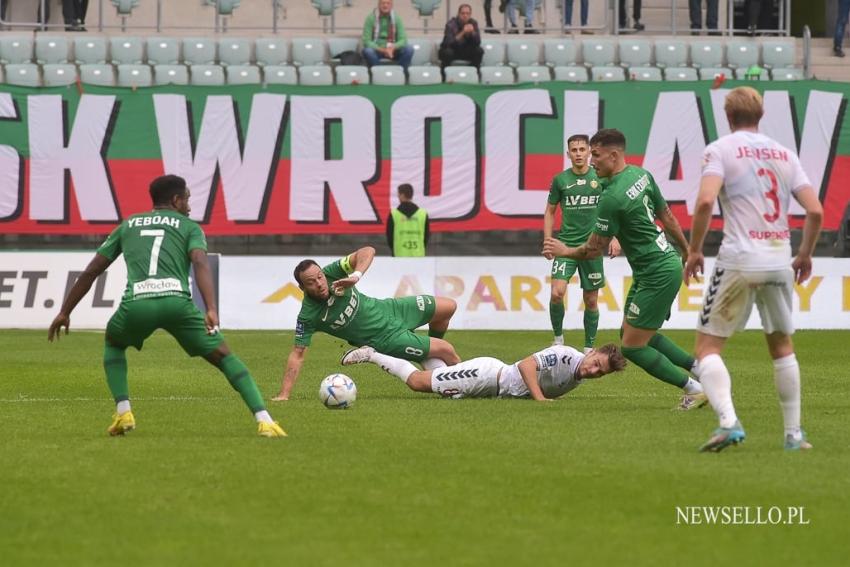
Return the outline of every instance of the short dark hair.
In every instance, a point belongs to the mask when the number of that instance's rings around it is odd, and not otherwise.
[[[184,178],[176,175],[163,175],[153,180],[149,187],[149,192],[154,206],[163,205],[170,205],[173,197],[182,195],[185,191],[187,186]]]
[[[616,129],[600,129],[590,140],[590,145],[593,146],[597,145],[605,147],[614,146],[619,148],[625,151],[626,147],[626,139],[623,133]]]
[[[294,279],[299,283],[299,287],[303,287],[300,279],[300,275],[312,266],[318,266],[317,262],[311,259],[306,259],[299,262],[294,271]]]
[[[459,5],[458,10],[458,14],[464,8],[469,8],[470,12],[472,11],[472,8],[470,4],[467,3],[463,3]]]
[[[621,371],[626,367],[627,362],[624,356],[618,347],[614,343],[610,343],[595,349],[598,352],[607,355],[611,372]]]
[[[589,145],[589,137],[584,134],[574,134],[567,139],[567,146],[574,142],[583,142]]]
[[[408,199],[412,199],[413,195],[413,189],[412,185],[406,183],[398,186],[398,191],[399,195],[403,196]]]

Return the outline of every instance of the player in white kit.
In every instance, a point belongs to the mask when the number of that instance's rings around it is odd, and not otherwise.
[[[411,362],[375,352],[372,347],[366,346],[348,351],[342,358],[342,365],[348,365],[369,362],[377,365],[406,383],[410,389],[420,392],[431,392],[453,398],[476,397],[529,397],[539,401],[550,401],[567,393],[582,383],[586,379],[597,378],[624,368],[627,362],[616,345],[608,344],[585,354],[569,346],[555,345],[535,353],[512,365],[491,357],[474,358],[455,365],[431,370],[418,370]]]
[[[774,368],[774,375],[784,419],[786,450],[811,449],[800,426],[800,372],[793,348],[792,294],[795,281],[801,283],[811,275],[812,254],[822,222],[822,207],[795,153],[757,131],[763,112],[762,96],[751,87],[737,87],[727,95],[724,106],[732,133],[722,137],[707,147],[704,154],[702,176],[694,217],[684,278],[698,277],[704,269],[703,245],[715,202],[719,198],[724,221],[723,238],[712,275],[707,280],[703,306],[699,316],[695,348],[700,370],[700,381],[721,424],[700,450],[717,452],[746,438],[732,402],[730,375],[720,355],[727,339],[746,324],[753,306],[757,306]],[[788,215],[791,195],[801,204],[806,213],[802,240],[796,258],[792,261]]]

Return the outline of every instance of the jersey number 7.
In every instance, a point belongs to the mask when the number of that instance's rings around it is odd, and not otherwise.
[[[164,240],[165,233],[164,229],[144,229],[140,231],[140,236],[153,236],[154,238],[150,259],[148,275],[151,276],[155,276],[158,269],[158,260],[163,240]]]

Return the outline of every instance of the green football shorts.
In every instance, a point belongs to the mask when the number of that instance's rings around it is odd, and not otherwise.
[[[118,347],[134,347],[141,351],[144,341],[157,329],[163,329],[173,336],[189,356],[204,356],[216,349],[224,340],[220,332],[214,335],[207,334],[204,316],[189,298],[182,296],[167,296],[122,302],[108,322],[106,334],[109,343]]]
[[[569,281],[578,269],[581,288],[588,291],[602,289],[605,285],[603,266],[603,258],[601,257],[585,260],[578,260],[562,257],[558,257],[553,260],[551,276],[553,280],[564,280]]]
[[[678,263],[665,263],[649,276],[635,277],[627,296],[624,307],[624,320],[634,327],[655,330],[659,329],[670,316],[672,304],[676,297],[682,284],[682,266]]]
[[[412,331],[430,322],[434,315],[436,308],[436,300],[434,296],[428,295],[418,295],[405,297],[380,300],[379,305],[384,310],[389,322],[387,331],[370,342],[370,346],[374,347],[378,352],[399,358],[419,362],[428,357],[430,346],[430,337]]]

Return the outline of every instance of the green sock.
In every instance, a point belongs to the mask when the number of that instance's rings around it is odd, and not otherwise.
[[[585,310],[583,322],[585,333],[585,347],[592,348],[594,345],[598,328],[599,316],[599,310]]]
[[[440,339],[441,339],[445,336],[446,332],[445,330],[441,331],[434,330],[430,328],[429,329],[428,333],[429,337]]]
[[[664,355],[674,364],[688,371],[690,371],[695,361],[693,357],[691,356],[668,338],[657,332],[650,340],[648,345],[655,349]]]
[[[129,400],[128,373],[128,369],[125,348],[119,348],[105,343],[103,362],[105,372],[108,386],[116,403]]]
[[[221,360],[219,368],[224,374],[231,385],[240,395],[252,413],[256,413],[265,410],[265,407],[262,396],[248,369],[240,359],[233,354],[229,354]]]
[[[563,322],[565,315],[565,310],[563,302],[550,302],[549,309],[550,318],[554,336],[563,336]]]
[[[676,387],[683,388],[688,381],[688,375],[684,373],[665,356],[657,350],[649,346],[639,347],[624,347],[620,348],[625,357],[654,377]]]

